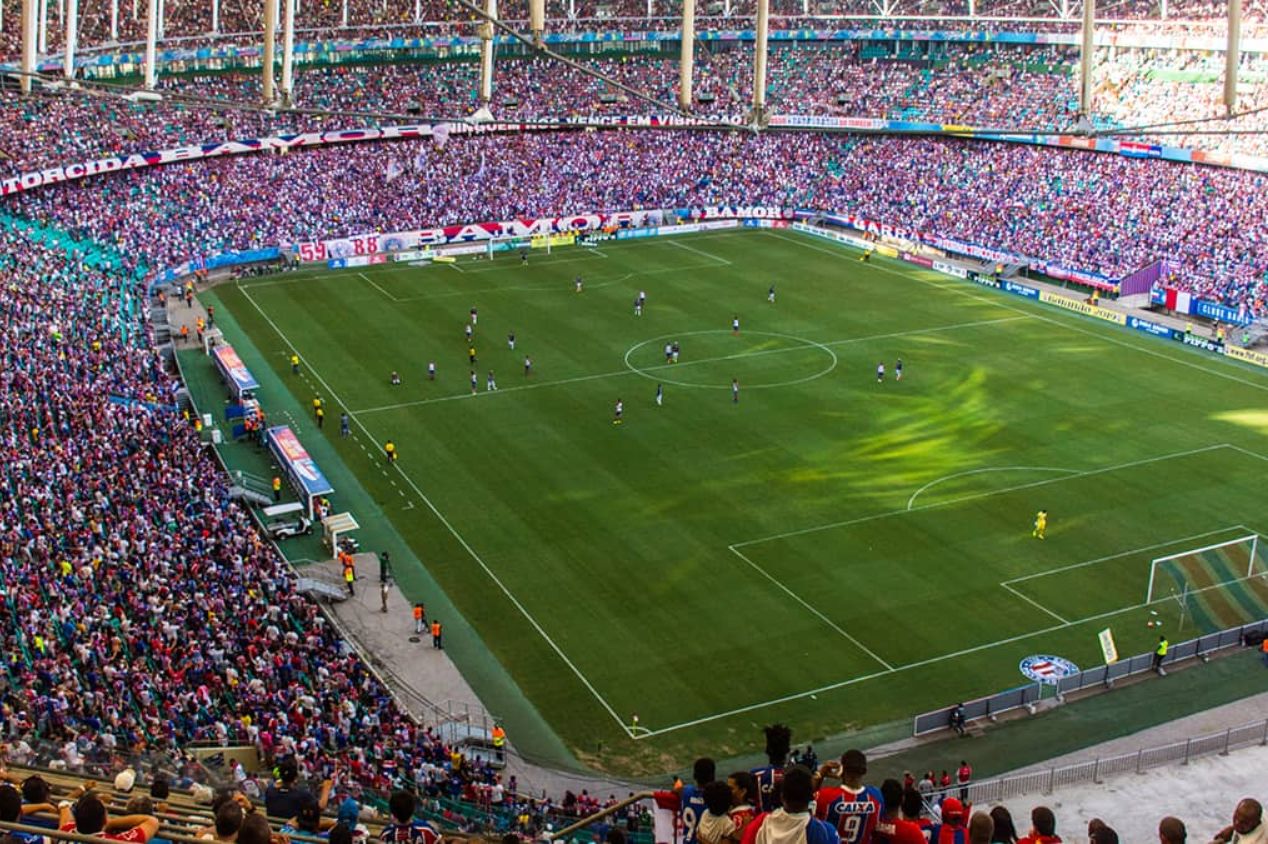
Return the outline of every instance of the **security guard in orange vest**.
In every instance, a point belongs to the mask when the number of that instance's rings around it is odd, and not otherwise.
[[[442,638],[442,624],[438,621],[433,621],[431,627],[432,640],[434,649],[443,649]]]
[[[275,502],[280,502],[282,483],[281,478],[275,475],[272,479],[272,483],[273,497]],[[250,430],[250,424],[246,427]]]
[[[495,724],[491,734],[493,746],[499,761],[504,760],[504,748],[506,741],[506,732],[500,724]]]

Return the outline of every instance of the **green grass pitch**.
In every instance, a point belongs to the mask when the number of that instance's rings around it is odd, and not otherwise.
[[[286,364],[293,348],[323,385],[332,421],[346,408],[354,418],[354,437],[340,441],[337,424],[304,435],[328,437],[560,737],[589,762],[631,773],[662,770],[704,750],[720,757],[752,750],[756,725],[785,720],[800,741],[884,722],[1022,683],[1017,661],[1030,654],[1057,654],[1087,667],[1101,662],[1097,631],[1111,627],[1123,655],[1147,650],[1155,635],[1144,606],[1150,559],[1268,529],[1264,484],[1268,461],[1268,374],[971,284],[880,259],[864,265],[851,251],[788,231],[761,230],[620,242],[534,253],[526,267],[513,255],[424,267],[393,265],[272,277],[221,287],[214,294],[304,404],[312,398]],[[1198,620],[1238,620],[1266,614],[1268,593],[1255,581],[1206,597]],[[378,449],[391,438],[401,451],[396,469],[383,473]],[[464,327],[473,306],[478,364],[469,367]],[[1046,540],[1031,538],[1032,518],[1041,507],[1051,514]],[[680,341],[681,362],[666,364],[664,343]],[[1174,600],[1152,607],[1175,625]],[[648,294],[642,317],[632,311],[638,291]],[[616,400],[624,401],[623,424],[612,424]],[[490,369],[500,389],[485,390]]]

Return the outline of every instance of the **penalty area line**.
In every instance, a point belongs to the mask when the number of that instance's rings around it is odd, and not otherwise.
[[[413,480],[398,464],[393,463],[391,467],[470,557],[484,572],[618,725],[627,735],[633,738],[630,728],[584,674],[545,630],[537,620]],[[243,294],[283,342],[304,362],[305,368],[324,388],[328,396],[338,405],[348,407],[338,395],[271,318],[244,289]],[[354,411],[348,411],[349,417],[372,443],[378,442]]]
[[[880,664],[888,671],[894,670],[893,666],[853,636],[830,619],[811,604],[802,598],[783,583],[753,561],[734,546],[729,546],[729,550],[786,594],[840,635]]]

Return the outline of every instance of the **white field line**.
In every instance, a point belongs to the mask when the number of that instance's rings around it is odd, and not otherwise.
[[[1084,624],[1099,621],[1150,606],[1146,601],[1077,619],[1064,620],[1052,625],[1018,635],[897,666],[889,670],[879,671],[820,686],[812,689],[758,702],[661,728],[648,730],[631,737],[637,740],[654,737],[740,714],[751,712],[852,686],[889,675],[926,667],[961,657]],[[1197,591],[1221,588],[1222,584],[1217,584]],[[1138,549],[1124,554],[1139,553],[1145,549]],[[1156,604],[1169,598],[1162,598],[1152,602]],[[1186,541],[1179,539],[1167,544]]]
[[[668,369],[678,371],[689,366],[735,359],[802,351],[814,346],[799,345],[795,346],[685,361],[678,364],[659,364],[635,370],[630,368],[549,381],[538,381],[528,384],[500,389],[494,393],[487,392],[475,394],[464,392],[431,398],[360,409],[354,412],[361,414],[375,413],[462,399],[473,399],[481,396],[509,394],[520,391],[630,375]],[[817,344],[823,346],[836,346],[904,336],[916,336],[982,326],[1022,321],[1027,316],[1019,316],[954,324],[921,329],[849,338]]]
[[[447,263],[450,268],[460,273],[466,274],[466,271],[461,268],[458,261]]]
[[[508,599],[626,734],[631,735],[629,727],[608,702],[544,629],[534,617],[423,492],[409,475],[404,472],[397,463],[391,466],[422,502]],[[330,386],[309,363],[296,345],[292,343],[269,316],[244,289],[243,294],[287,346],[303,361],[305,366],[322,385],[326,392],[337,405],[347,406]],[[377,441],[353,411],[348,411],[350,418],[372,443]]]
[[[685,243],[680,242],[671,238],[667,242],[671,245],[680,249],[689,251],[710,259],[721,265],[729,266],[734,264],[731,260],[718,256]]]
[[[1228,527],[1179,538],[1171,541],[1158,543],[1119,553],[1033,573],[1006,580],[1000,585],[1011,585],[1101,563],[1120,558],[1163,548],[1224,533],[1230,533],[1237,530],[1248,531],[1252,530],[1244,525],[1233,525]]]
[[[1232,448],[1227,444],[1221,443],[1083,471],[1070,475],[977,493],[906,509],[895,510],[781,533],[736,543],[735,547],[742,547],[876,520],[914,512],[957,504],[962,502],[1066,481],[1071,479],[1100,475],[1124,469],[1208,452],[1224,448]]]
[[[1244,448],[1230,443],[1229,447],[1248,456],[1256,458],[1264,461],[1268,461],[1268,456]]]
[[[845,630],[766,571],[733,546],[729,546],[729,550],[798,603],[822,621],[840,635],[880,664],[887,670],[893,671],[893,666]]]
[[[588,250],[577,256],[561,258],[538,254],[535,262],[531,255],[529,264],[553,266],[562,264],[589,261],[597,259],[604,260],[609,256],[596,248]],[[514,261],[511,267],[505,267],[506,259],[499,263],[496,259],[473,268],[469,266],[464,272],[471,274],[479,274],[512,269],[519,266],[522,262]]]
[[[362,279],[371,285],[384,296],[394,303],[398,303],[401,301],[398,298],[391,294],[376,282],[362,272],[358,272],[357,275]]]
[[[1006,582],[1001,582],[999,585],[1017,597],[1035,607],[1063,624],[1069,624],[1070,622],[1050,609],[1015,589]]]
[[[989,467],[969,470],[952,474],[933,480],[916,490],[908,500],[906,509],[911,510],[917,497],[932,487],[955,478],[984,473],[1011,471],[1029,471],[1058,472],[1070,474],[1078,474],[1078,470],[1053,467],[1023,466],[1005,466],[1003,467]]]
[[[1008,304],[995,296],[984,296],[972,290],[970,285],[954,281],[947,283],[937,283],[911,273],[906,273],[872,262],[869,267],[907,280],[917,282],[1019,313],[1026,313],[1042,321],[1058,327],[1092,337],[1100,341],[1122,347],[1263,391],[1268,392],[1268,384],[1259,383],[1238,377],[1230,373],[1162,353],[1150,348],[1118,339],[1105,332],[1093,330]],[[758,229],[768,236],[799,244],[805,248],[846,259],[853,257],[837,249],[824,248],[812,242],[806,243],[814,236],[791,237],[766,229]],[[1006,296],[1011,294],[996,294]]]

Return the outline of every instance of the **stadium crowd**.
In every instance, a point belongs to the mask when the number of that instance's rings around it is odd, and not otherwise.
[[[142,150],[322,128],[358,128],[369,123],[408,122],[414,113],[461,118],[479,108],[477,64],[456,61],[439,63],[329,66],[298,73],[293,102],[310,113],[261,111],[259,74],[232,73],[160,79],[167,102],[133,103],[111,94],[56,91],[25,99],[10,91],[0,92],[0,152],[10,173]],[[770,113],[874,118],[1046,131],[1071,129],[1076,119],[1075,54],[1064,48],[979,49],[972,47],[941,47],[926,59],[904,53],[904,60],[879,60],[852,43],[775,48],[771,53],[768,104]],[[1185,121],[1182,135],[1130,132],[1121,137],[1224,152],[1268,154],[1268,110],[1261,110],[1265,85],[1249,87],[1241,106],[1251,112],[1236,121],[1191,122],[1221,113],[1219,73],[1193,54],[1159,55],[1141,49],[1099,52],[1094,121],[1102,130]],[[573,68],[543,60],[504,57],[497,63],[492,113],[506,120],[645,114],[658,109]],[[741,49],[701,51],[695,76],[695,114],[743,121],[751,103],[751,50]],[[587,66],[670,105],[677,102],[677,57],[633,54],[587,60]],[[1268,75],[1268,63],[1247,59],[1245,74]],[[221,107],[210,110],[187,97],[213,99]],[[1207,130],[1239,130],[1238,134],[1203,133]]]
[[[0,560],[5,586],[3,594],[5,674],[0,702],[0,730],[22,758],[31,752],[28,735],[52,741],[66,769],[142,749],[168,754],[193,741],[254,744],[267,760],[293,758],[304,776],[319,781],[338,770],[343,783],[388,789],[394,769],[407,770],[426,792],[450,793],[495,779],[492,768],[457,759],[439,739],[404,715],[314,604],[295,593],[290,569],[258,532],[245,507],[231,498],[227,481],[174,401],[179,385],[150,339],[140,288],[115,255],[97,252],[47,229],[8,221],[0,234],[0,357],[0,438],[5,456],[0,482]]]
[[[296,13],[297,41],[359,41],[371,38],[413,38],[433,36],[474,35],[477,15],[452,0],[300,0]],[[964,28],[971,9],[968,0],[919,0],[896,7],[887,18],[869,0],[771,0],[772,28],[836,27],[845,19],[851,27],[897,29]],[[261,5],[219,2],[213,15],[213,0],[169,0],[161,5],[159,40],[168,49],[257,42],[262,25]],[[547,0],[546,11],[551,31],[620,30],[675,30],[682,9],[677,0]],[[1208,0],[1121,0],[1098,4],[1098,18],[1105,26],[1127,31],[1217,35],[1227,7]],[[146,5],[112,0],[84,0],[79,5],[78,44],[81,51],[120,49],[139,53],[147,33]],[[980,19],[970,26],[992,32],[1007,30],[1078,31],[1079,3],[1055,5],[1044,0],[979,0],[972,9]],[[740,29],[754,26],[755,0],[711,0],[696,9],[699,29]],[[14,59],[20,55],[20,0],[4,0],[0,24],[0,59]],[[64,47],[66,6],[49,4],[44,52],[54,55]],[[1262,2],[1246,2],[1243,11],[1247,35],[1260,35],[1268,17]],[[500,17],[522,28],[527,20],[527,1],[499,4]],[[999,18],[1028,18],[1023,24]]]
[[[107,245],[154,270],[219,253],[373,232],[403,231],[432,225],[644,207],[667,208],[732,204],[789,206],[847,212],[875,222],[904,228],[912,238],[947,237],[1117,279],[1163,258],[1177,268],[1170,283],[1264,314],[1268,247],[1268,177],[1257,173],[1025,146],[948,140],[842,137],[833,135],[598,131],[450,137],[442,147],[430,140],[362,144],[275,155],[235,156],[103,176],[65,187],[31,191],[13,198],[8,210]]]

